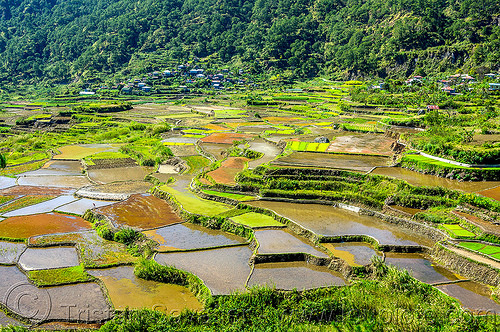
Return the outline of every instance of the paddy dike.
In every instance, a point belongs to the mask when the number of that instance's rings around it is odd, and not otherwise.
[[[311,204],[305,204],[271,201],[254,201],[246,203],[252,206],[269,209],[281,216],[291,220],[303,227],[319,235],[326,236],[367,235],[377,240],[380,245],[407,246],[416,246],[421,245],[428,246],[432,246],[432,241],[424,239],[419,235],[402,229],[395,225],[383,221],[375,217],[361,214],[329,205]]]
[[[159,247],[155,249],[159,251],[167,251],[186,250],[201,249],[242,244],[247,243],[245,239],[230,233],[216,230],[212,230],[201,226],[188,223],[182,223],[143,232],[147,237],[159,243]]]
[[[234,291],[239,290],[245,290],[245,284],[251,270],[249,260],[252,255],[252,251],[246,246],[233,247],[198,251],[173,253],[160,253],[156,254],[154,259],[159,263],[165,265],[171,265],[177,268],[194,274],[200,278],[211,291],[213,295],[220,295],[229,294]]]
[[[48,234],[62,233],[82,231],[91,229],[92,225],[87,221],[79,217],[57,213],[48,213],[44,214],[38,214],[23,216],[17,216],[8,218],[0,222],[0,237],[16,239],[25,239],[34,236]]]
[[[346,284],[344,278],[338,273],[334,272],[326,267],[318,266],[304,262],[282,262],[280,263],[266,263],[256,264],[248,282],[249,287],[258,285],[262,286],[266,285],[277,289],[290,290],[294,289],[301,290],[329,286],[342,286]]]
[[[343,169],[362,172],[367,172],[377,166],[388,166],[392,160],[387,157],[376,156],[354,155],[332,154],[324,153],[302,152],[294,152],[291,154],[280,158],[272,162],[273,165],[280,166],[296,166],[309,167],[326,168]]]
[[[134,273],[134,268],[129,266],[123,266],[108,269],[88,270],[90,274],[100,279],[104,284],[115,309],[119,310],[132,309],[140,309],[145,308],[153,310],[158,310],[167,314],[179,314],[182,310],[187,309],[198,311],[202,310],[203,306],[197,299],[192,292],[185,287],[177,285],[161,283],[137,278]]]
[[[151,188],[152,184],[148,182],[142,181],[129,181],[125,182],[120,182],[101,185],[95,185],[82,188],[78,190],[75,194],[75,196],[80,197],[92,199],[103,200],[109,200],[113,201],[124,200],[130,197],[130,195],[135,194],[145,193]]]
[[[99,208],[95,212],[107,216],[116,226],[119,225],[127,226],[139,229],[150,229],[183,222],[177,215],[166,201],[149,194],[135,194],[126,200],[115,204]]]

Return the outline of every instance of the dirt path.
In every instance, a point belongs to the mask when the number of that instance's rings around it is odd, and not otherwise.
[[[488,265],[492,267],[500,270],[500,262],[495,261],[487,258],[481,255],[476,254],[471,252],[464,249],[460,249],[452,246],[444,246],[448,249],[451,250],[460,255],[471,259]]]

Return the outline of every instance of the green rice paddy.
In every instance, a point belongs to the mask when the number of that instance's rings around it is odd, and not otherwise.
[[[250,196],[246,195],[231,193],[222,192],[209,190],[203,190],[204,193],[211,195],[228,198],[233,199],[240,201],[245,201],[254,200],[255,198],[254,196]]]
[[[273,217],[253,212],[250,212],[231,218],[234,222],[251,227],[278,227],[285,225],[275,220]]]
[[[228,211],[231,207],[225,204],[220,203],[206,200],[200,198],[196,196],[190,192],[181,192],[171,187],[165,185],[160,187],[160,189],[172,195],[182,206],[186,211],[190,213],[203,215],[210,216],[215,216],[221,213]]]
[[[289,142],[289,147],[294,151],[298,151],[317,152],[326,152],[328,148],[330,145],[330,143],[312,143],[304,142],[294,141],[290,143]]]
[[[453,235],[457,237],[475,237],[475,234],[465,229],[459,225],[454,225],[444,224],[442,225],[441,225],[444,229],[448,231]]]

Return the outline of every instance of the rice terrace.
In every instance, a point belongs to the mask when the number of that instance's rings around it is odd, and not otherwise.
[[[498,328],[496,314],[500,313],[500,169],[496,133],[500,131],[499,116],[487,116],[481,101],[456,100],[453,109],[424,111],[424,103],[403,109],[361,100],[371,87],[360,81],[336,82],[316,79],[289,89],[233,89],[209,95],[184,94],[173,97],[140,96],[111,99],[83,96],[16,102],[2,101],[0,148],[7,161],[0,178],[0,324],[9,329],[99,329],[111,331],[127,325],[132,331],[151,324],[182,330],[238,326],[259,330],[266,325],[285,330],[297,328],[344,330],[366,318],[379,331],[387,322],[396,330],[419,330],[437,325],[490,330]],[[474,133],[471,141],[459,139],[465,125]],[[498,94],[487,95],[488,104],[499,104]],[[20,294],[27,294],[37,300],[25,301]],[[488,124],[488,134],[477,126]]]

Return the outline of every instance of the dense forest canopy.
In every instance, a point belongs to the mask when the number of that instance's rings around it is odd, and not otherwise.
[[[500,69],[500,2],[496,0],[140,0],[0,0],[0,81],[18,84],[28,84],[38,82],[65,83],[108,76],[127,77],[165,68],[168,63],[180,63],[194,56],[202,58],[212,56],[226,63],[255,72],[266,72],[288,70],[298,77],[311,77],[321,73],[336,78],[368,76],[391,77],[404,77],[414,74],[427,74],[460,70],[479,74]]]

